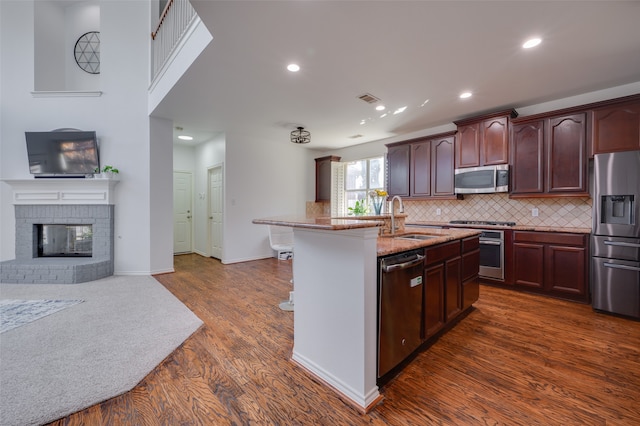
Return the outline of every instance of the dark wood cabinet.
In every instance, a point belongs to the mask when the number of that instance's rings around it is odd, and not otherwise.
[[[443,284],[445,280],[445,273],[444,264],[440,263],[426,268],[424,276],[425,280],[424,285],[423,321],[424,339],[431,337],[443,328],[445,315],[444,312],[444,288]]]
[[[632,150],[636,150],[640,149],[640,94],[635,96],[624,98],[614,103],[596,108],[592,110],[593,118],[592,147],[594,154]]]
[[[509,153],[510,119],[517,117],[517,112],[512,109],[454,122],[457,126],[455,168],[462,168],[503,164],[509,163]]]
[[[436,135],[387,145],[387,190],[390,196],[396,195],[418,199],[439,198],[454,198],[454,170],[455,140],[454,131],[444,134]]]
[[[316,202],[327,202],[331,201],[331,176],[332,162],[339,162],[341,157],[333,156],[326,156],[319,158],[315,158],[316,166]]]
[[[577,193],[588,197],[587,182],[587,168],[588,164],[586,136],[587,122],[587,114],[585,112],[565,116],[553,117],[548,120],[548,137],[546,143],[546,193]]]
[[[462,312],[462,292],[461,269],[461,256],[456,256],[456,257],[448,259],[444,262],[445,272],[445,322],[448,322],[452,320]]]
[[[458,126],[456,138],[456,168],[477,167],[481,165],[480,154],[480,123],[477,122]]]
[[[410,189],[410,161],[411,147],[408,143],[400,145],[388,146],[386,174],[387,174],[387,191],[390,197],[397,195],[408,198]]]
[[[537,120],[535,121],[512,125],[511,150],[511,193],[514,194],[544,193],[544,120]]]
[[[455,136],[449,136],[431,140],[431,156],[432,160],[431,175],[431,195],[434,197],[449,197],[454,195],[454,169],[455,147]]]
[[[479,267],[479,238],[477,236],[425,248],[424,299],[423,326],[424,338],[427,339],[435,334],[473,304],[478,299],[479,291],[478,271]]]
[[[479,299],[479,261],[480,257],[479,242],[479,236],[462,239],[461,255],[461,261],[462,301],[462,311],[467,309]]]
[[[513,253],[514,265],[514,286],[524,289],[553,296],[585,302],[589,302],[588,279],[588,234],[581,234],[523,231],[514,231]]]
[[[587,112],[577,112],[571,114],[542,117],[520,121],[513,120],[511,131],[511,182],[510,197],[515,198],[520,197],[579,196],[588,196],[587,177],[588,158],[587,151]]]
[[[432,161],[431,158],[431,143],[430,139],[425,141],[411,144],[411,164],[409,172],[410,176],[410,192],[412,196],[423,196],[428,197],[432,195],[431,188]]]

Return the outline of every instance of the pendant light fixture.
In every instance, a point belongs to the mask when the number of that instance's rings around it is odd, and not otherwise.
[[[310,142],[310,132],[303,129],[305,128],[302,127],[297,127],[297,130],[292,131],[290,136],[291,140],[292,143],[299,144],[305,144]]]

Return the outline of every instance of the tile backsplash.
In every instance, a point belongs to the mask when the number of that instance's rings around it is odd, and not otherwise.
[[[405,212],[407,214],[406,223],[417,221],[447,222],[453,220],[474,220],[513,221],[518,225],[560,227],[592,228],[592,199],[587,197],[538,198],[516,199],[510,199],[506,193],[497,194],[483,194],[465,195],[464,200],[438,200],[420,201],[404,200]],[[532,216],[532,209],[538,209],[538,217]],[[437,209],[441,210],[441,214],[437,216]]]

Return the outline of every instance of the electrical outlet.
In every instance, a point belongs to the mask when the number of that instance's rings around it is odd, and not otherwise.
[[[539,212],[538,208],[533,208],[531,212],[532,216],[533,217],[537,217],[539,216]]]
[[[436,215],[439,215],[437,216],[441,215],[442,212],[440,208],[437,208],[436,211]]]

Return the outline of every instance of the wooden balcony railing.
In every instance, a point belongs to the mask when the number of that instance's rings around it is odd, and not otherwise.
[[[165,7],[162,13],[158,24],[155,31],[151,33],[152,41],[152,79],[161,70],[167,60],[171,55],[186,31],[192,22],[198,16],[188,0],[170,0]]]

